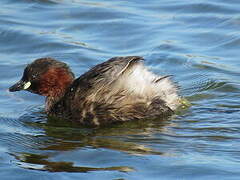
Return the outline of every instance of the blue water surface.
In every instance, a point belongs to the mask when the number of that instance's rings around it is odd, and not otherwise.
[[[199,179],[240,179],[240,62],[239,58],[240,42],[240,0],[234,0],[160,0],[150,0],[146,1],[134,0],[121,0],[117,1],[105,0],[0,0],[0,7],[0,143],[0,176],[2,180],[31,180],[56,179],[60,180],[77,179],[119,179],[133,180],[182,179],[186,180]],[[68,63],[77,76],[85,72],[91,67],[114,56],[136,55],[143,56],[151,70],[158,74],[168,74],[173,75],[173,79],[181,88],[181,94],[193,105],[168,119],[156,121],[132,122],[105,128],[85,128],[54,120],[47,119],[44,109],[44,98],[27,92],[10,93],[7,88],[20,79],[24,67],[35,59],[42,57],[52,57]]]

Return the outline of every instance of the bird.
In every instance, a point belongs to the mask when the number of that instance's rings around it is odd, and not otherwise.
[[[158,75],[148,70],[144,63],[144,58],[139,56],[126,56],[122,57],[114,57],[93,67],[76,79],[74,74],[66,63],[62,62],[50,57],[39,58],[28,64],[24,70],[21,80],[9,88],[10,92],[25,90],[39,95],[46,96],[45,107],[46,113],[51,117],[56,117],[68,121],[77,122],[85,126],[99,126],[129,121],[149,119],[164,118],[171,116],[181,104],[181,98],[179,94],[179,87],[171,79],[169,75],[164,76]]]

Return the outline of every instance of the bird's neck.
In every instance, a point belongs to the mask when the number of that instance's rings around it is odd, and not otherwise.
[[[50,111],[54,105],[58,102],[60,98],[56,97],[58,98],[54,97],[46,97],[45,104],[45,110],[46,112],[50,112]]]
[[[59,101],[60,103],[60,100],[64,98],[66,92],[68,91],[70,85],[69,83],[69,87],[68,85],[65,89],[62,89],[62,91],[57,91],[62,93],[55,94],[55,96],[47,96],[45,102],[45,110],[46,112],[50,112]]]

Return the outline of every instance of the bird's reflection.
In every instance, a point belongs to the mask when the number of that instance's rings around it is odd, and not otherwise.
[[[125,172],[134,171],[134,167],[124,166],[102,167],[87,167],[75,166],[74,163],[68,160],[64,161],[55,161],[52,159],[63,152],[69,152],[88,148],[95,149],[105,149],[122,152],[134,155],[144,155],[149,154],[160,155],[164,155],[164,153],[158,151],[154,151],[153,149],[142,144],[136,138],[134,141],[134,137],[141,138],[141,137],[152,136],[153,130],[157,126],[158,131],[164,131],[164,125],[171,123],[170,120],[152,120],[129,122],[122,124],[112,125],[111,127],[91,128],[84,128],[74,124],[52,118],[48,118],[48,120],[40,113],[37,118],[31,115],[31,117],[26,115],[20,118],[26,126],[37,129],[39,128],[43,130],[44,134],[41,136],[36,136],[32,137],[32,141],[36,141],[39,143],[32,142],[32,148],[36,150],[33,154],[31,150],[12,154],[16,159],[19,166],[24,168],[38,170],[53,172],[78,172],[101,171],[116,171]]]

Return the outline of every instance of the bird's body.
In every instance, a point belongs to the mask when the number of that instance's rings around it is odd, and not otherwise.
[[[33,69],[34,64],[49,61],[44,71],[40,73],[38,80],[32,80],[23,76],[21,81],[27,83],[28,80],[31,84],[26,90],[38,94],[47,96],[46,101],[46,110],[48,114],[69,120],[78,122],[84,125],[91,125],[95,126],[118,122],[141,119],[145,119],[170,116],[179,105],[180,96],[179,98],[175,84],[170,81],[169,76],[158,76],[147,70],[143,63],[143,58],[136,56],[130,56],[126,57],[116,57],[109,60],[94,67],[75,80],[73,75],[65,63],[48,58],[39,59],[35,61],[26,68]],[[44,91],[37,90],[40,85]],[[15,92],[14,86],[9,89]],[[62,66],[54,65],[59,63],[62,63]],[[41,86],[45,83],[46,88]],[[46,83],[44,79],[49,79]],[[26,72],[26,76],[30,73]],[[54,83],[50,81],[56,81]],[[59,82],[64,81],[64,83]]]

